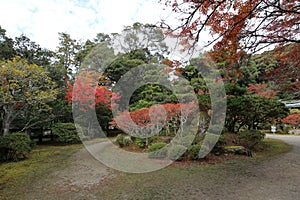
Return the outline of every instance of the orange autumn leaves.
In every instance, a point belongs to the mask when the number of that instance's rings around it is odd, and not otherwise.
[[[81,72],[76,79],[75,83],[72,85],[68,80],[67,83],[68,87],[66,90],[66,100],[69,102],[75,103],[81,111],[86,111],[95,107],[99,108],[103,108],[110,109],[114,105],[111,105],[111,97],[113,96],[111,90],[106,86],[99,86],[99,84],[98,79],[99,81],[98,75],[90,72]],[[116,96],[118,95],[113,95]]]
[[[111,123],[112,126],[120,128],[126,132],[132,132],[138,130],[138,129],[143,131],[147,128],[151,130],[158,128],[158,130],[160,126],[165,126],[168,131],[170,125],[173,127],[181,123],[185,123],[188,117],[196,110],[195,107],[196,106],[195,102],[191,102],[187,103],[169,103],[160,105],[156,105],[146,108],[144,108],[130,112],[127,110],[117,113],[115,117]]]
[[[285,0],[281,1],[275,0],[268,0],[264,1],[260,0],[223,0],[219,1],[213,0],[160,0],[167,8],[171,8],[174,15],[178,17],[178,22],[175,27],[163,21],[161,26],[167,29],[166,33],[172,36],[177,37],[181,40],[181,44],[189,47],[203,38],[202,33],[209,33],[211,37],[209,41],[205,41],[207,46],[213,45],[212,57],[218,62],[227,61],[228,66],[231,67],[237,64],[245,52],[249,53],[253,53],[271,45],[286,45],[292,43],[299,43],[299,25],[300,17],[298,0]]]
[[[153,126],[157,127],[156,124],[164,124],[169,121],[173,121],[173,123],[177,123],[183,120],[186,120],[187,117],[196,110],[195,107],[196,106],[195,102],[191,102],[187,103],[170,103],[164,104],[157,106],[153,106],[129,112],[128,110],[121,112],[116,113],[115,117],[110,124],[116,127],[126,127],[125,129],[129,130],[135,127],[131,122],[140,127]],[[66,100],[73,103],[80,110],[84,112],[88,111],[94,108],[103,108],[111,110],[115,105],[111,104],[112,100],[114,102],[121,98],[121,97],[116,94],[114,95],[110,88],[106,86],[99,86],[99,79],[95,78],[95,74],[87,72],[81,72],[73,85],[67,80],[68,87],[66,91]]]

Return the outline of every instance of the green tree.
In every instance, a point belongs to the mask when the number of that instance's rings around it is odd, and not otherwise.
[[[131,26],[127,26],[123,29],[121,34],[114,34],[112,38],[112,43],[114,47],[120,50],[125,53],[131,53],[136,50],[141,49],[148,53],[148,55],[161,57],[161,55],[167,54],[168,48],[164,40],[164,35],[162,29],[161,29],[154,25],[148,24],[143,24],[136,22]]]
[[[55,53],[57,61],[56,62],[59,66],[63,67],[68,73],[68,75],[72,77],[74,72],[75,71],[79,68],[80,64],[80,60],[78,60],[78,55],[77,55],[82,47],[82,46],[76,39],[72,39],[70,35],[66,33],[59,33],[59,40],[60,42]]]
[[[35,64],[41,66],[45,66],[50,65],[51,59],[53,58],[53,54],[54,53],[49,50],[43,48],[39,45],[29,39],[29,38],[22,34],[21,36],[15,38],[14,45],[14,49],[16,53],[16,56],[18,56],[22,58],[27,60],[29,64]]]
[[[23,125],[22,129],[26,129],[29,128],[37,123],[42,123],[41,115],[45,116],[45,112],[51,109],[48,103],[55,99],[58,91],[54,88],[56,84],[51,79],[48,72],[43,68],[35,64],[30,64],[25,60],[17,57],[10,61],[1,62],[0,69],[0,102],[2,125],[2,135],[8,135],[12,122],[19,117],[30,117],[25,119],[27,123]]]
[[[250,84],[262,83],[267,80],[266,79],[265,74],[275,69],[279,64],[279,63],[272,54],[271,52],[265,52],[261,54],[259,54],[249,55],[247,59],[245,59],[239,68],[239,70],[243,75],[239,78],[238,83],[242,85],[247,86]]]
[[[227,108],[226,123],[225,125],[228,131],[233,132],[239,131],[242,127],[246,127],[246,129],[250,130],[254,130],[259,128],[259,126],[265,123],[273,123],[273,121],[278,119],[283,118],[288,115],[289,109],[282,103],[277,100],[263,97],[256,95],[244,95],[242,96],[231,96],[227,98]]]
[[[6,30],[0,27],[0,61],[10,59],[14,57],[15,56],[14,43],[13,39],[10,38],[6,36]]]

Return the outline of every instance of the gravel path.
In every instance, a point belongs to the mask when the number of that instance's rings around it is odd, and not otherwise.
[[[184,179],[172,178],[168,168],[154,173],[143,174],[137,175],[123,174],[108,168],[96,160],[84,149],[73,155],[70,159],[69,165],[64,169],[51,174],[33,185],[32,191],[25,193],[22,199],[70,199],[74,200],[93,199],[192,199],[236,199],[279,200],[283,199],[288,200],[300,199],[300,136],[285,136],[267,135],[267,137],[279,139],[293,145],[293,150],[285,154],[261,161],[242,164],[242,162],[229,164],[206,171],[202,173],[201,170],[188,170],[182,171]],[[166,176],[160,180],[153,180],[153,177],[161,177]],[[157,184],[159,181],[161,185]]]
[[[280,139],[293,146],[292,151],[276,157],[253,165],[241,170],[245,174],[238,173],[234,176],[228,177],[227,183],[231,183],[226,185],[223,190],[220,188],[224,193],[223,199],[257,199],[284,200],[293,200],[300,199],[300,136],[289,136],[267,135],[268,138]],[[237,186],[233,183],[242,183]],[[232,191],[234,192],[227,192]]]

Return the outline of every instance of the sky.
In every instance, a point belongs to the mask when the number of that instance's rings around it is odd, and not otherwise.
[[[1,2],[0,13],[0,26],[5,29],[8,36],[13,38],[24,34],[32,40],[47,49],[54,50],[58,45],[58,33],[62,32],[70,34],[72,38],[84,40],[95,38],[97,33],[104,33],[108,34],[121,32],[124,26],[132,25],[134,22],[149,23],[155,24],[171,13],[164,11],[162,5],[156,0],[68,0],[10,0]]]

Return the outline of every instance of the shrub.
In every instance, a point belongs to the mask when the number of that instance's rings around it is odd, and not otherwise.
[[[128,146],[133,143],[130,137],[131,136],[124,136],[123,138],[123,142],[124,146]]]
[[[197,135],[197,137],[196,135],[192,143],[194,145],[195,144],[199,144],[203,142],[204,137],[202,134],[201,136]]]
[[[187,148],[185,146],[181,145],[173,145],[169,147],[167,155],[169,159],[174,160],[181,161],[183,159],[184,155],[185,152]]]
[[[205,152],[205,154],[209,151],[208,147],[202,144],[198,143],[199,144],[195,144],[188,147],[187,152],[187,156],[189,160],[195,160],[200,159],[199,154],[200,149],[202,148],[204,154]]]
[[[199,152],[201,148],[202,145],[200,144],[194,144],[196,145],[192,145],[188,147],[187,152],[188,159],[192,160],[196,160],[199,159]]]
[[[287,125],[283,127],[283,134],[290,134],[290,132],[292,128],[292,126],[291,125]]]
[[[157,142],[159,143],[155,143],[149,146],[148,150],[148,154],[149,158],[165,158],[167,155],[167,148],[163,148],[168,144],[164,142]]]
[[[57,123],[53,125],[51,129],[53,133],[53,134],[57,136],[56,140],[59,142],[66,143],[77,143],[81,141],[76,129],[75,124],[71,123]]]
[[[137,146],[141,148],[145,148],[146,146],[146,138],[136,138],[134,141],[134,142]],[[155,136],[152,137],[150,137],[149,136],[148,141],[149,144],[147,145],[150,145],[157,140],[159,139]]]
[[[121,134],[118,134],[116,138],[116,142],[121,148],[126,146],[130,146],[128,145],[132,144],[132,140],[131,140],[130,136],[126,136]]]
[[[208,133],[205,136],[205,144],[210,150],[211,148],[211,152],[217,155],[218,155],[224,152],[224,146],[226,145],[226,141],[224,135],[221,135]]]
[[[32,149],[33,143],[30,139],[29,135],[25,133],[18,132],[16,133],[12,133],[8,135],[1,137],[0,138],[0,159],[1,161],[12,160],[17,161],[23,159],[25,159],[27,155],[31,150]]]
[[[228,153],[240,155],[247,155],[247,149],[246,151],[245,147],[241,146],[225,146],[224,149],[225,152]]]
[[[123,140],[124,136],[122,134],[118,134],[116,138],[116,142],[115,140],[116,144],[117,144],[121,147],[125,146],[124,145]]]
[[[238,136],[242,145],[248,149],[251,150],[264,139],[265,135],[265,134],[260,131],[256,130],[247,130],[247,131],[240,132]]]
[[[183,145],[183,146],[187,147],[192,144],[195,138],[195,136],[193,135],[185,135],[187,136],[179,137],[173,140],[173,142],[179,145]]]

